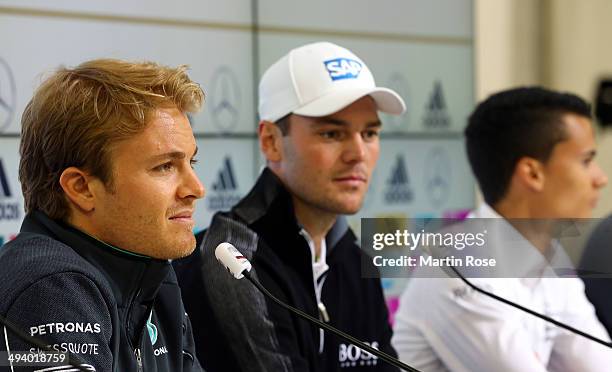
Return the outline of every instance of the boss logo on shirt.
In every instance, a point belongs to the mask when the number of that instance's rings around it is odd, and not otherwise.
[[[358,77],[362,68],[361,63],[355,60],[350,59],[346,58],[337,58],[330,60],[324,61],[324,64],[333,82],[334,81],[344,79],[354,79]]]
[[[378,358],[370,353],[361,349],[353,344],[339,344],[339,350],[338,358],[341,368],[359,367],[368,366],[374,366],[377,364]],[[367,342],[365,343],[378,350],[379,346],[378,341],[374,341],[370,343]]]

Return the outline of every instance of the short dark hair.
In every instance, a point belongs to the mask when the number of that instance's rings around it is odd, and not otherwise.
[[[280,129],[283,136],[287,136],[289,134],[290,128],[290,118],[292,115],[291,113],[287,115],[286,115],[274,122],[279,128]]]
[[[491,205],[497,203],[506,193],[517,162],[521,158],[527,156],[546,162],[551,154],[555,145],[566,139],[565,125],[561,117],[567,114],[575,114],[591,119],[591,108],[589,104],[574,94],[557,92],[539,87],[521,87],[500,92],[491,96],[479,104],[469,118],[465,131],[467,155],[473,172],[478,182],[486,202]]]

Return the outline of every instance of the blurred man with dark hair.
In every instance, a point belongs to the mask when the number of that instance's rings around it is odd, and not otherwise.
[[[607,177],[595,162],[595,143],[588,104],[575,95],[538,88],[517,88],[495,94],[479,104],[470,117],[465,133],[468,158],[485,200],[484,204],[469,215],[473,218],[495,219],[497,230],[489,231],[488,250],[503,249],[512,262],[529,262],[522,257],[538,257],[538,263],[546,263],[562,250],[546,224],[518,224],[513,220],[540,221],[552,219],[589,217],[596,204],[600,190],[607,182]],[[430,278],[419,277],[419,271],[411,278],[403,295],[397,315],[393,342],[402,360],[425,372],[434,371],[600,371],[612,364],[612,350],[477,292],[455,277],[449,277],[439,268],[430,268],[439,274]],[[481,277],[470,279],[474,284],[495,294],[603,339],[609,339],[601,324],[596,319],[592,305],[587,301],[581,281],[576,278],[539,277],[546,270],[544,266],[517,265],[508,269],[516,276]],[[511,265],[509,261],[498,265]]]
[[[196,200],[204,195],[204,189],[192,168],[197,147],[186,113],[198,111],[205,97],[200,86],[189,79],[185,66],[171,68],[148,62],[136,63],[107,59],[86,62],[74,68],[61,68],[42,83],[27,106],[22,118],[19,173],[27,213],[19,235],[0,251],[0,314],[29,334],[38,338],[60,353],[75,355],[87,371],[202,371],[195,355],[190,323],[185,313],[175,275],[169,260],[189,255],[195,247],[192,216]],[[21,371],[19,360],[35,361],[28,370],[76,371],[67,365],[50,367],[34,348],[4,328],[0,351],[0,365]]]
[[[599,190],[608,180],[593,161],[595,154],[593,131],[591,125],[590,106],[580,98],[574,95],[553,92],[538,88],[519,88],[494,95],[479,105],[470,117],[465,133],[468,158],[486,203],[498,210],[497,204],[512,205],[514,210],[516,201],[521,201],[522,218],[572,218],[589,217],[598,199]],[[513,188],[520,170],[534,172],[529,174],[549,176],[534,180],[541,182],[542,188],[530,193],[530,184],[520,188]],[[586,151],[579,153],[579,161],[570,162],[573,148],[565,149],[578,140],[583,141]],[[558,154],[562,156],[552,158]]]

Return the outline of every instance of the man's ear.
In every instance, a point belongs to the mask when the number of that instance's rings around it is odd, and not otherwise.
[[[539,192],[543,190],[545,183],[545,179],[544,164],[539,160],[529,157],[523,157],[517,162],[514,175],[523,186],[534,191]]]
[[[278,125],[269,121],[260,121],[258,129],[259,144],[261,149],[268,162],[278,162],[283,158],[282,143],[282,133]]]
[[[93,187],[92,181],[97,180],[98,179],[91,176],[77,167],[68,167],[61,173],[59,181],[61,186],[67,198],[73,205],[84,213],[92,212],[95,208],[95,194],[92,189]]]

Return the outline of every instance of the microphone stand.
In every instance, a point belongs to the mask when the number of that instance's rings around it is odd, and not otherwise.
[[[368,345],[356,338],[331,326],[308,314],[281,301],[271,294],[267,289],[251,276],[249,271],[245,270],[241,273],[265,295],[282,307],[296,314],[302,318],[314,323],[318,326],[331,333],[348,341],[362,349],[378,357],[388,363],[405,371],[414,372],[420,372],[416,369],[383,352]]]
[[[472,283],[468,280],[453,266],[449,265],[453,272],[466,284],[471,288],[478,292],[508,305],[516,308],[541,319],[551,323],[559,327],[579,335],[612,349],[612,343],[607,342],[589,334],[563,323],[513,302],[482,289]]]

